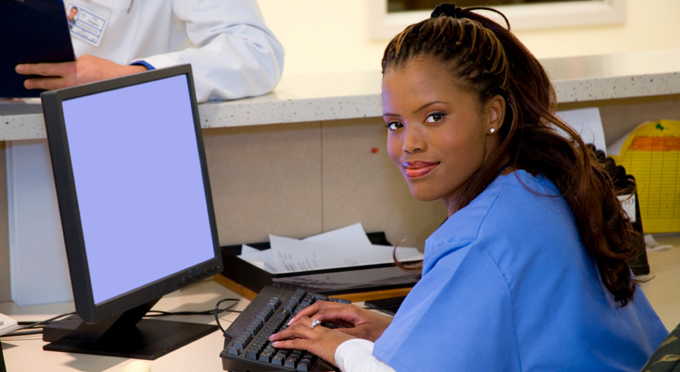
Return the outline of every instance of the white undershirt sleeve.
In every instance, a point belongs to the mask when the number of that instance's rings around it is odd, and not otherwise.
[[[335,362],[342,372],[396,372],[392,368],[372,355],[374,343],[363,339],[353,339],[344,342],[336,349],[335,356]]]

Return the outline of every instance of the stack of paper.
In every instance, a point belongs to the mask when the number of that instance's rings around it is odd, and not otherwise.
[[[372,245],[361,224],[353,225],[300,240],[291,238],[269,235],[271,248],[261,251],[246,245],[242,245],[241,259],[274,274],[307,271],[388,263],[393,262],[394,246]],[[415,248],[405,248],[399,247],[396,252],[398,260],[402,261],[423,260],[423,255]]]

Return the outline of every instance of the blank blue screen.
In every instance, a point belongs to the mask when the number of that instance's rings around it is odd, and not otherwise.
[[[100,303],[206,261],[215,256],[207,202],[200,162],[187,76],[182,75],[63,101],[63,109],[88,264],[95,303]]]

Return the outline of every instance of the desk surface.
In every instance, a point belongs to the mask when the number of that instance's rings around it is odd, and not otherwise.
[[[119,372],[133,360],[124,358],[86,355],[43,351],[42,334],[1,339],[8,372],[58,372],[62,371]],[[216,331],[178,350],[153,361],[146,361],[151,367],[151,372],[190,371],[213,372],[222,372],[222,361],[219,355],[223,348],[223,337],[220,331]],[[222,298],[242,298],[213,281],[202,281],[166,296],[156,305],[155,309],[170,311],[201,311],[214,308],[217,301]],[[21,308],[12,303],[0,303],[0,311],[20,321],[44,320],[54,315],[75,310],[72,303],[27,307]],[[174,316],[167,319],[180,320],[190,322],[215,324],[213,316]],[[225,329],[238,314],[230,313],[220,316],[222,324]],[[236,310],[244,309],[250,301],[243,300],[237,305]]]
[[[63,371],[120,372],[132,360],[124,358],[94,356],[42,351],[43,343],[41,335],[19,337],[5,338],[2,341],[8,372],[58,372]],[[677,245],[665,251],[653,252],[648,254],[653,279],[642,285],[644,292],[666,326],[670,330],[680,323],[680,236],[657,238],[660,243]],[[219,330],[178,350],[153,361],[148,361],[152,372],[192,371],[211,372],[223,372],[220,355],[223,345],[223,338]],[[170,311],[195,311],[211,309],[219,299],[229,297],[240,297],[214,281],[202,281],[165,297],[157,304],[156,309]],[[0,303],[0,312],[10,315],[20,321],[43,320],[53,315],[73,311],[73,303],[26,307],[21,308],[12,303]],[[212,316],[187,316],[173,318],[200,323],[214,323]],[[232,313],[220,317],[224,328],[237,317]],[[243,309],[250,302],[244,298],[235,309]]]

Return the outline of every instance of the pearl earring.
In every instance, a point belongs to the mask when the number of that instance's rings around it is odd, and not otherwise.
[[[492,134],[495,133],[496,129],[494,128],[490,128],[489,132]]]

